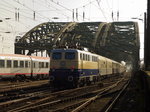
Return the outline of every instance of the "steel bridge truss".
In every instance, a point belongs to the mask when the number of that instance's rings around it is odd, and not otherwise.
[[[134,65],[139,61],[139,35],[138,24],[135,22],[114,22],[110,23],[100,22],[82,22],[84,23],[69,22],[71,23],[59,22],[54,23],[50,22],[46,22],[48,23],[43,23],[35,27],[28,32],[20,39],[15,43],[15,52],[18,54],[25,54],[25,50],[29,52],[25,55],[30,55],[35,52],[40,51],[46,50],[48,54],[50,50],[61,46],[73,46],[84,47],[89,48],[90,51],[96,52],[96,53],[118,61],[124,61],[132,63]],[[135,67],[133,68],[137,68],[137,66],[133,66]]]

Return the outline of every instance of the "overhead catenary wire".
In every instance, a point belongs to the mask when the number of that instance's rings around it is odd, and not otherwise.
[[[25,28],[30,29],[32,27],[30,24],[27,24],[20,21],[17,23],[24,26]],[[13,23],[12,22],[15,21],[13,18],[10,18],[10,20],[9,21],[7,21],[7,24],[11,25],[11,27],[13,27]],[[27,17],[27,16],[24,16],[26,18],[32,19],[33,18]],[[13,13],[13,12],[11,12],[8,10],[10,13]],[[1,13],[1,15],[4,15],[4,14]],[[22,14],[21,16],[23,16]],[[6,21],[6,20],[3,20]],[[11,21],[11,22],[8,22]],[[5,9],[4,9],[5,10]],[[4,12],[4,11],[3,11]],[[6,16],[6,15],[5,15]],[[5,18],[4,18],[5,19]],[[41,22],[41,21],[40,21]],[[12,24],[11,23],[12,23]],[[16,26],[16,25],[15,26]],[[14,32],[15,32],[15,31]]]
[[[46,0],[47,3],[51,2],[54,3],[56,5],[60,6],[60,7],[64,8],[65,10],[67,10],[73,13],[73,10],[72,9],[70,9],[55,1],[51,0],[51,1]],[[36,12],[40,12],[37,10],[34,12],[34,8],[31,9],[31,8],[27,8],[27,6],[19,1],[20,1],[14,0],[17,3],[21,4],[23,6],[24,5],[27,9],[29,9],[29,10],[33,10],[32,13],[33,16],[35,16]],[[85,4],[82,6],[82,9],[84,7],[86,8],[86,6],[87,6],[93,3],[96,2],[95,0],[91,1],[86,4]],[[85,12],[82,13],[82,15],[78,14],[78,16],[82,17],[83,18],[84,17],[87,20],[87,18],[85,17]],[[41,1],[37,1],[35,2],[35,0],[31,0],[34,1],[34,4]],[[68,15],[64,14],[64,16],[66,16],[68,18],[70,17]],[[56,9],[56,11],[61,11],[59,9],[55,8]],[[21,10],[25,10],[25,9],[20,9],[20,12]],[[78,7],[77,9],[81,8],[81,7]],[[40,6],[43,5],[43,4],[40,4]],[[91,20],[88,18],[88,20]],[[49,11],[48,9],[47,11]],[[39,4],[39,3],[38,3]],[[45,5],[45,4],[44,4]],[[53,7],[54,8],[54,7]],[[76,9],[76,8],[75,8]],[[62,9],[61,9],[62,10]],[[60,13],[61,14],[61,13]],[[63,14],[62,14],[63,15]],[[36,15],[37,16],[37,15]],[[42,18],[42,17],[41,17]]]
[[[45,4],[41,4],[37,1],[36,3],[41,5],[45,7],[46,6],[48,8],[50,8],[49,5],[52,6],[50,7],[56,9],[55,12],[56,10],[59,11],[59,9],[51,5],[50,2],[46,1],[47,5]],[[69,16],[65,14],[64,14],[61,12],[62,13],[58,12],[60,14],[67,17],[68,19],[69,17]],[[37,12],[38,12],[38,11],[37,10]]]
[[[72,12],[73,14],[72,9],[70,9],[60,4],[59,3],[52,0],[49,2],[51,2],[67,10],[71,12],[71,14]],[[82,15],[78,14],[78,16],[82,17]],[[84,19],[88,20],[90,19],[86,18]],[[79,8],[74,8],[77,9]],[[82,5],[82,7],[83,7],[83,6]]]
[[[28,30],[31,26],[24,23],[20,21],[19,24],[20,24],[27,28]],[[11,24],[9,25],[14,26],[10,23],[16,21],[12,18],[11,17],[9,21],[12,21],[8,23]],[[6,16],[7,16],[6,13],[2,12],[1,11],[1,15]],[[4,19],[6,18],[2,18],[3,21],[8,21]],[[3,26],[2,25],[2,27],[3,27]]]
[[[5,4],[5,5],[10,8],[7,8],[14,13],[13,10],[10,9],[13,8],[11,9],[15,8],[13,9],[18,8],[19,8],[18,14],[19,16],[19,22],[21,21],[20,18],[24,17],[30,19],[35,20],[37,22],[43,22],[42,19],[44,20],[48,20],[51,19],[45,16],[43,16],[43,14],[39,11],[44,11],[44,10],[39,10],[34,7],[34,5],[36,6],[37,4],[41,6],[44,6],[44,4],[47,8],[48,9],[48,7],[50,10],[47,10],[46,11],[50,11],[52,8],[53,9],[57,9],[55,10],[53,11],[58,11],[59,14],[63,15],[68,18],[69,18],[70,15],[73,15],[74,12],[77,16],[76,17],[76,18],[81,20],[82,19],[77,17],[79,16],[82,17],[83,22],[86,18],[87,21],[87,18],[85,17],[86,10],[86,6],[88,6],[92,4],[92,5],[96,3],[99,5],[97,6],[100,10],[101,2],[103,0],[91,0],[87,3],[86,3],[80,7],[74,8],[75,9],[73,13],[73,9],[70,9],[66,7],[60,3],[56,2],[58,1],[50,0],[44,0],[42,1],[46,1],[48,4],[42,2],[42,5],[40,0],[39,2],[38,0],[35,3],[35,0],[31,0],[33,1],[33,7],[29,7],[29,5],[28,4],[24,4],[21,0],[11,0],[14,2],[19,5],[14,6],[14,4],[11,5],[11,4],[12,3],[5,0],[1,0],[6,3],[8,4]],[[59,12],[62,10],[67,10],[67,11],[72,13],[69,15],[66,13]],[[54,6],[53,5],[55,4],[58,8],[59,5],[63,9],[57,8]],[[79,10],[80,12],[82,11],[82,15],[81,13],[79,15]],[[51,8],[50,9],[49,6],[50,3]],[[76,8],[78,11],[76,11],[76,14],[75,12]],[[106,19],[107,15],[106,17],[106,14],[104,18]],[[101,12],[103,11],[104,12],[103,8]],[[86,14],[87,17],[89,15],[87,14]],[[88,20],[90,20],[89,17]],[[24,9],[21,8],[23,7]],[[55,3],[53,4],[51,3]],[[80,9],[81,7],[82,9]],[[82,10],[83,9],[83,12]],[[39,19],[36,19],[37,18]]]
[[[100,2],[97,0],[96,0],[100,10],[102,13],[106,21],[107,21],[107,16],[106,18],[105,14],[100,5]]]
[[[1,9],[3,10],[11,13],[13,14],[15,13],[11,10],[6,9],[4,8],[0,8]],[[27,16],[23,14],[20,15],[22,16],[29,19],[34,20],[32,18]],[[43,21],[37,20],[38,22],[42,22]],[[16,12],[16,14],[17,14],[17,13]],[[27,13],[26,12],[26,14],[27,14]],[[17,17],[17,16],[16,15],[16,17]]]
[[[117,21],[119,21],[119,0],[116,2],[118,2],[118,6],[117,15]]]
[[[22,13],[23,12],[25,13],[20,15],[26,18],[34,20],[32,18],[32,17],[30,17],[23,14],[28,14],[31,16],[31,14],[29,14],[29,11],[28,13],[23,10],[19,9]],[[16,6],[15,8],[12,4],[12,7],[14,8],[10,9],[0,8],[1,9],[5,10],[9,12],[14,13],[12,10],[12,9],[16,9]],[[3,2],[6,4],[11,5],[11,4],[6,1]],[[41,22],[43,21],[37,20],[37,22]],[[44,17],[38,17],[42,19]],[[10,6],[9,8],[11,8]],[[30,10],[29,8],[28,10]],[[17,12],[16,15],[17,16]],[[16,17],[16,18],[17,18],[18,17]]]
[[[23,7],[27,7],[25,8],[32,10],[30,11],[34,11],[34,10],[24,4],[21,3],[21,2],[14,0],[12,0],[19,4],[23,6]],[[45,16],[44,16],[36,11],[35,10],[36,13],[42,17],[42,18],[47,20],[53,22],[52,20]]]

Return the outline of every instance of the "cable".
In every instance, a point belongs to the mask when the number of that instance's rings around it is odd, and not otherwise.
[[[108,0],[106,0],[107,5],[110,10],[110,12],[112,8],[110,6],[108,2]]]
[[[23,6],[23,7],[27,7],[25,8],[32,10],[30,11],[34,11],[34,10],[24,4],[20,3],[19,1],[13,0],[14,1],[19,4]],[[35,11],[38,15],[42,16],[43,19],[47,18],[49,21],[54,22],[52,20],[42,15],[36,11]]]
[[[19,20],[18,24],[21,24],[28,29],[32,27],[31,26],[26,24],[27,23],[24,23],[20,21]],[[32,19],[32,18],[25,16],[22,14],[20,15],[26,18]],[[11,11],[6,9],[2,9],[5,10],[6,10],[12,13],[15,13]],[[14,26],[12,25],[11,24],[7,22],[7,24],[10,24],[12,28]],[[16,20],[13,20],[11,17],[11,21],[14,21]],[[3,11],[2,10],[2,12],[3,12]],[[1,13],[1,15],[2,15],[2,14]],[[3,13],[3,15],[4,15],[4,14]],[[5,21],[6,21],[6,20],[5,19]],[[10,21],[10,20],[9,19],[9,21]],[[41,21],[40,20],[40,22],[41,22]]]
[[[96,0],[100,10],[101,11],[103,15],[107,22],[107,19],[102,9],[98,0]]]
[[[51,5],[51,7],[52,7],[54,8],[58,11],[60,10],[56,8]],[[61,14],[67,17],[68,17],[70,16],[60,13]],[[49,6],[45,5],[46,7],[51,8]],[[47,1],[48,5],[50,5],[49,1],[48,3]],[[42,5],[44,6],[43,3]],[[37,2],[36,1],[36,3],[37,3]],[[58,12],[58,13],[59,13],[60,12]]]
[[[14,14],[15,13],[11,10],[6,9],[2,8],[0,9],[6,10]],[[33,18],[26,16],[22,14],[20,15],[23,16],[32,20],[33,20]],[[5,1],[6,2],[4,3],[9,5],[10,4]],[[36,20],[36,21],[40,22],[44,22],[42,21]],[[43,17],[39,17],[42,18],[43,20]],[[28,14],[30,13],[25,13]],[[16,8],[15,6],[14,8]],[[12,6],[13,6],[13,5],[12,4]],[[20,12],[20,9],[19,10]]]
[[[89,2],[79,7],[76,8],[80,9],[78,8],[83,8],[84,5],[85,7],[92,4],[93,3],[97,1],[93,0],[93,1],[89,1]]]
[[[58,3],[53,1],[54,0],[51,0],[51,2],[67,10],[71,12],[72,13],[73,13],[72,9],[69,9],[62,5]],[[78,15],[81,17],[82,17],[82,15]],[[86,18],[84,18],[88,20],[90,19]],[[76,9],[77,9],[77,8],[76,7]]]
[[[9,12],[14,14],[14,12],[10,10],[4,8],[0,8],[1,9],[2,9]],[[19,16],[22,16],[29,19],[33,20],[33,18],[26,16],[22,14]],[[43,21],[35,20],[41,22]]]

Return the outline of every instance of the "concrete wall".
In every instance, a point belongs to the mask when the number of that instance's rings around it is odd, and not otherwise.
[[[8,34],[0,33],[0,54],[14,54],[14,36],[12,34]]]

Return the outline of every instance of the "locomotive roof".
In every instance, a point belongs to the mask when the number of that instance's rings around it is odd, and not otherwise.
[[[55,49],[50,52],[78,52],[83,53],[90,54],[98,56],[99,55],[88,51],[87,51],[76,49]]]
[[[50,52],[78,52],[91,53],[91,52],[83,50],[75,49],[54,49]],[[93,52],[93,54],[94,54],[94,53]]]
[[[112,61],[114,63],[118,63],[118,64],[120,63],[116,61],[108,58],[94,53],[87,51],[76,49],[54,49],[50,52],[80,52],[90,54],[97,56],[99,56],[99,58],[104,59],[106,59],[108,61]]]
[[[54,49],[50,52],[63,52],[61,51],[68,52],[68,51],[73,52],[71,51],[76,52],[80,50],[77,49]]]

